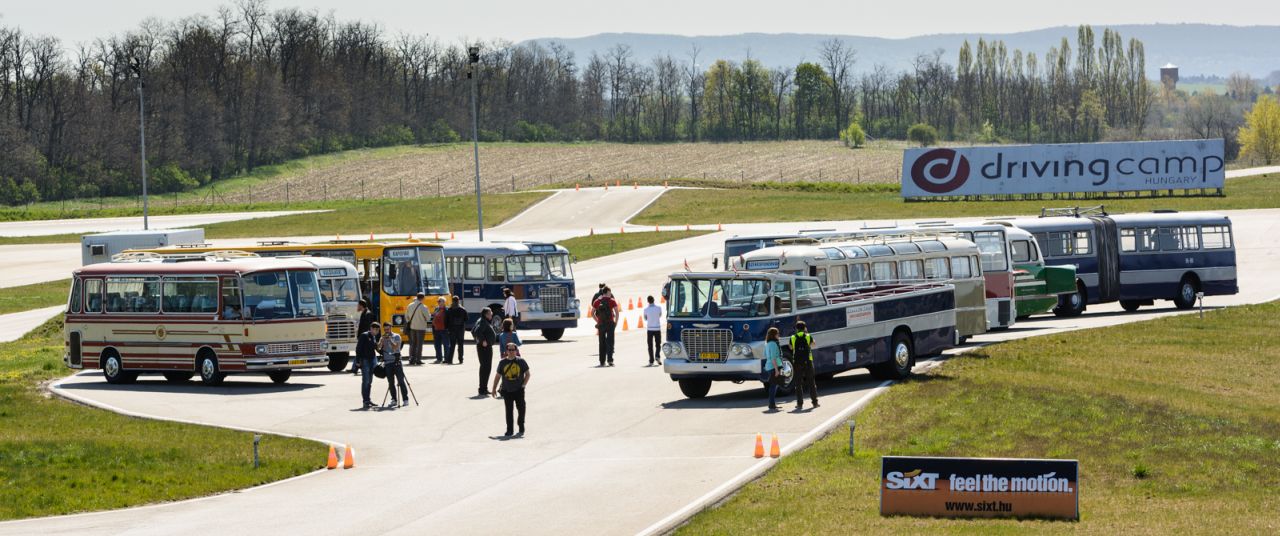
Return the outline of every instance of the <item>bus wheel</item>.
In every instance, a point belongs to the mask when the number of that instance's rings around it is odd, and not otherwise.
[[[685,396],[691,399],[702,399],[708,394],[711,386],[711,380],[699,379],[687,379],[678,381],[680,389]]]
[[[1087,300],[1086,289],[1079,281],[1077,284],[1077,292],[1072,294],[1059,297],[1059,305],[1052,310],[1056,316],[1065,318],[1079,316],[1085,311]]]
[[[1197,283],[1192,276],[1184,276],[1180,282],[1178,287],[1178,291],[1173,300],[1177,309],[1185,310],[1193,308],[1195,304],[1198,287]]]
[[[291,375],[292,370],[275,370],[268,372],[268,376],[275,384],[283,384],[287,382]]]
[[[341,372],[349,362],[349,355],[343,351],[339,353],[329,353],[328,356],[329,360],[328,369],[333,372]]]
[[[177,371],[173,372],[167,372],[163,373],[164,378],[170,383],[180,384],[189,381],[194,375],[194,373],[189,371]]]
[[[216,356],[210,351],[206,350],[199,355],[197,362],[201,381],[204,385],[211,386],[220,385],[225,378],[225,374],[220,372]]]
[[[880,379],[892,379],[897,380],[907,378],[911,373],[911,369],[915,359],[913,347],[908,332],[900,330],[894,333],[890,349],[891,355],[888,361],[874,365],[870,369],[873,377]]]
[[[104,376],[109,383],[114,384],[127,384],[136,381],[137,377],[137,372],[124,371],[121,357],[114,351],[109,350],[101,359],[102,368]]]
[[[551,341],[559,341],[563,336],[565,330],[562,328],[558,328],[554,329],[545,329],[541,330],[542,335],[546,340]]]
[[[1138,310],[1141,304],[1138,300],[1120,300],[1120,304],[1123,310],[1127,312],[1133,312]]]

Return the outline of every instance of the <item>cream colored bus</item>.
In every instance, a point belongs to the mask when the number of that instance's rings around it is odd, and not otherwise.
[[[208,257],[191,260],[151,258],[86,266],[74,272],[65,323],[66,365],[73,369],[100,369],[108,383],[119,384],[134,382],[140,374],[159,373],[171,382],[185,382],[198,373],[205,385],[219,385],[228,373],[264,372],[276,383],[286,383],[293,369],[324,366],[328,363],[325,316],[315,265],[301,260]]]

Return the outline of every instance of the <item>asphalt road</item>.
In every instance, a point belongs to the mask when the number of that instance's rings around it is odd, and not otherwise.
[[[786,453],[835,423],[882,385],[857,370],[820,385],[823,407],[805,413],[766,413],[763,392],[757,385],[716,384],[707,400],[688,401],[658,367],[647,367],[640,331],[619,333],[618,367],[597,369],[594,338],[586,327],[571,331],[561,343],[530,341],[523,350],[531,365],[528,436],[504,442],[488,438],[503,430],[501,402],[473,398],[478,381],[474,356],[461,365],[409,367],[408,374],[421,405],[389,411],[359,412],[359,382],[351,375],[314,372],[296,374],[287,386],[274,386],[264,377],[234,377],[225,387],[172,386],[151,377],[133,386],[109,386],[96,371],[79,374],[60,385],[60,393],[135,413],[200,422],[282,432],[352,444],[357,450],[356,470],[334,471],[238,493],[144,508],[0,524],[2,534],[326,533],[425,533],[630,534],[661,527],[656,525],[764,466],[750,456],[756,432],[779,433]],[[598,281],[608,281],[625,301],[656,292],[668,273],[680,270],[686,259],[694,269],[706,269],[728,235],[813,228],[813,223],[729,226],[722,232],[576,264],[580,294],[590,294]],[[1205,299],[1209,307],[1265,301],[1280,295],[1280,282],[1273,276],[1280,267],[1280,248],[1271,238],[1280,232],[1280,210],[1231,211],[1236,230],[1241,295]],[[976,337],[978,343],[1140,320],[1174,312],[1168,301],[1130,315],[1113,305],[1091,307],[1086,315],[1072,319],[1044,318],[1021,323],[1008,331]],[[633,327],[639,310],[626,312]],[[861,225],[827,222],[824,227]]]
[[[75,233],[94,233],[125,230],[143,230],[142,217],[113,217],[111,218],[94,218],[0,222],[0,236],[8,237],[53,235]],[[310,210],[306,211],[278,211],[215,213],[152,216],[147,219],[150,229],[178,229],[224,222],[323,211]]]

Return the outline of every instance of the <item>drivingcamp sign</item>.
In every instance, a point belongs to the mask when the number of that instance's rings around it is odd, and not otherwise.
[[[1197,140],[967,147],[909,149],[904,152],[901,182],[902,196],[907,198],[1012,194],[1145,191],[1176,189],[1222,189],[1225,181],[1224,143],[1222,139]]]
[[[880,515],[907,515],[953,517],[1034,517],[1078,519],[1078,464],[1077,460],[883,456],[882,461]]]

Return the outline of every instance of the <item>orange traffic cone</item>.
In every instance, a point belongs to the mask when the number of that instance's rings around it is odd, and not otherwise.
[[[456,239],[456,235],[454,232],[450,232],[450,240],[454,240]]]
[[[634,310],[634,304],[632,300],[630,298],[628,301],[628,310]]]
[[[620,187],[620,180],[616,180],[615,187]]]
[[[772,436],[772,441],[770,449],[770,455],[772,458],[776,458],[780,457],[780,451],[779,438],[775,432]]]
[[[691,231],[691,228],[689,224],[686,224],[686,232]]]
[[[717,226],[717,231],[723,231],[723,229],[722,224],[718,223]]]
[[[329,469],[336,469],[338,465],[338,460],[335,447],[331,444],[330,446],[326,468]]]
[[[668,181],[665,181],[665,179],[663,185],[664,189],[667,188],[668,188]]]
[[[633,182],[633,189],[638,189],[638,180],[637,182]]]
[[[637,329],[642,329],[645,327],[644,323],[644,319],[643,315],[639,317],[638,316]]]
[[[410,233],[408,235],[408,240],[412,241],[413,239],[413,235],[414,234]]]
[[[655,225],[655,232],[660,232],[660,227],[657,225]]]
[[[437,229],[434,233],[434,240],[438,240],[437,241],[441,238],[440,237],[438,230]]]
[[[624,331],[624,332],[629,330],[628,323],[627,319],[625,317],[624,320],[622,327],[622,331]]]
[[[575,191],[580,191],[580,183],[576,183],[575,186]]]
[[[665,304],[666,303],[666,299],[665,296],[662,296],[660,297],[661,303]]]
[[[758,433],[756,437],[754,452],[754,458],[762,458],[764,455],[764,451],[763,440],[762,435]]]
[[[353,450],[349,445],[345,445],[345,451],[343,457],[343,469],[349,469],[354,468],[354,457]],[[775,436],[775,441],[774,446],[777,447],[776,438],[776,434]]]
[[[369,240],[372,241],[374,240],[374,233],[371,232],[369,236]]]

